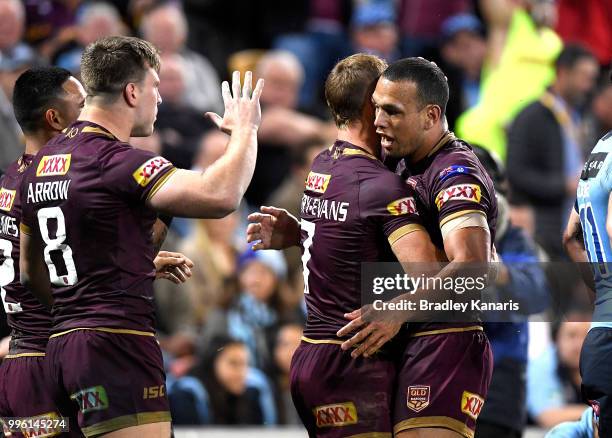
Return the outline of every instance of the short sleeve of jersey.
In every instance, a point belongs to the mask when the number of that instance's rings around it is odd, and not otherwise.
[[[431,176],[433,205],[437,212],[440,226],[456,217],[472,212],[481,212],[486,215],[493,204],[484,181],[483,171],[468,159],[464,158],[442,169],[438,170]]]
[[[170,161],[151,152],[133,148],[127,143],[115,142],[108,145],[101,153],[100,158],[101,178],[106,187],[120,196],[129,199],[142,202],[151,197],[163,184],[176,169]]]
[[[362,179],[359,192],[359,202],[360,216],[368,220],[376,221],[391,244],[408,233],[424,228],[418,212],[415,195],[411,188],[398,176],[388,170],[381,174],[370,178]]]

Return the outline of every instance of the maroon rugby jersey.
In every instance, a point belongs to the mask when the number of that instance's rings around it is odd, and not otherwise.
[[[147,151],[139,150],[117,139],[102,127],[90,122],[78,121],[45,145],[35,157],[23,180],[21,196],[23,209],[22,232],[39,236],[45,248],[44,255],[49,272],[54,300],[52,334],[75,328],[108,327],[152,332],[154,326],[153,283],[154,277],[154,249],[151,239],[151,229],[158,215],[144,204],[175,169],[170,162]]]
[[[471,212],[477,212],[486,216],[491,238],[491,247],[495,239],[497,215],[497,204],[493,182],[484,168],[468,144],[458,139],[449,131],[432,150],[429,155],[418,163],[406,165],[403,161],[399,163],[397,170],[406,180],[408,186],[416,190],[417,204],[422,223],[428,232],[433,243],[440,249],[444,249],[441,226],[449,220]],[[422,331],[448,327],[448,325],[441,326],[437,323],[410,324],[411,331]],[[452,326],[469,326],[474,324],[468,322],[453,322]],[[475,314],[474,321],[479,319]]]
[[[427,157],[415,164],[400,163],[398,170],[405,178],[410,187],[416,190],[419,203],[419,211],[425,227],[429,233],[433,242],[438,248],[443,249],[441,226],[449,220],[470,212],[477,212],[486,216],[491,236],[491,246],[495,239],[497,215],[497,204],[493,182],[484,168],[468,144],[458,139],[451,133],[447,133]]]
[[[19,193],[22,180],[26,168],[32,163],[33,155],[24,155],[10,165],[5,173],[0,179],[0,249],[2,253],[2,264],[0,264],[0,283],[2,299],[8,322],[11,329],[10,355],[32,352],[45,352],[51,326],[51,316],[48,310],[26,289],[20,284],[19,257],[20,253],[19,230],[22,213],[21,199]]]
[[[308,175],[301,205],[301,241],[303,252],[305,295],[308,313],[304,336],[315,339],[335,339],[337,331],[348,322],[343,315],[361,307],[361,262],[371,262],[396,261],[389,244],[421,225],[412,191],[399,176],[389,171],[378,159],[361,148],[343,141],[336,141],[334,145],[317,156]]]

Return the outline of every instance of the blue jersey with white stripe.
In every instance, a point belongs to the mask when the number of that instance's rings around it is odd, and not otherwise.
[[[596,288],[596,300],[592,327],[612,327],[612,249],[610,243],[610,237],[607,232],[606,225],[610,192],[612,191],[612,130],[598,142],[586,162],[578,185],[576,206],[579,214],[587,253],[590,262],[594,264],[594,276]]]

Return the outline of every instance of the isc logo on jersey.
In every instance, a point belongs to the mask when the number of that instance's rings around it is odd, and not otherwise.
[[[396,216],[408,214],[413,214],[417,213],[415,201],[413,197],[406,197],[393,201],[387,205],[387,209],[392,215]]]
[[[349,425],[357,423],[357,411],[353,402],[342,403],[319,406],[313,409],[314,414],[316,418],[316,423],[317,427],[335,427]]]
[[[4,188],[0,189],[0,209],[9,212],[11,209],[15,198],[16,192],[15,190],[8,190]]]
[[[306,190],[308,190],[319,193],[324,193],[326,190],[331,178],[331,175],[317,173],[311,171],[307,177],[305,186]]]
[[[36,175],[38,177],[48,176],[65,175],[68,171],[70,166],[71,160],[71,154],[63,154],[57,155],[43,156],[38,165]]]
[[[459,200],[464,200],[479,203],[481,199],[481,186],[474,184],[459,184],[447,188],[440,191],[436,197],[435,202],[439,211],[448,201]]]
[[[464,391],[462,395],[461,406],[462,412],[470,416],[475,421],[479,415],[484,404],[484,399],[478,395],[467,391]]]
[[[146,187],[153,178],[163,169],[171,165],[171,162],[163,158],[158,156],[151,159],[147,161],[143,164],[133,173],[133,177],[140,186]]]

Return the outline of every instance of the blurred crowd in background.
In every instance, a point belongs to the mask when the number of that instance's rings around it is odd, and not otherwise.
[[[22,154],[22,136],[10,106],[14,80],[29,67],[47,64],[62,66],[78,77],[81,52],[86,45],[106,35],[137,35],[154,43],[162,53],[160,94],[162,98],[153,137],[133,139],[133,146],[156,151],[182,168],[205,169],[223,154],[228,138],[202,116],[207,111],[224,112],[219,85],[234,70],[252,70],[265,80],[257,167],[241,211],[219,220],[174,220],[164,248],[185,253],[195,264],[193,279],[181,287],[160,281],[156,283],[160,343],[167,359],[168,391],[176,424],[300,424],[288,391],[288,368],[306,320],[300,250],[252,252],[245,242],[246,215],[264,205],[282,206],[298,217],[305,177],[316,154],[331,144],[336,134],[322,95],[325,78],[336,61],[352,53],[369,52],[390,62],[408,56],[422,56],[439,64],[449,78],[450,98],[447,113],[450,131],[489,152],[501,165],[496,165],[501,206],[497,242],[503,261],[516,259],[516,242],[524,242],[522,261],[566,262],[560,236],[576,194],[577,181],[585,158],[600,137],[612,128],[612,87],[608,73],[612,56],[612,0],[186,0],[178,1],[134,0],[83,1],[79,0],[0,0],[0,170]],[[528,332],[526,319],[509,328],[521,352],[516,354],[499,344],[499,326],[489,326],[497,362],[508,356],[509,371],[528,392],[517,396],[520,419],[510,418],[509,428],[523,428],[528,408],[529,420],[544,427],[579,418],[585,406],[580,402],[578,356],[588,325],[588,313],[571,319],[566,308],[564,321],[532,326],[529,359],[527,353]],[[563,272],[532,272],[521,293],[551,297],[558,284],[568,285]],[[534,314],[546,309],[547,303],[533,307]],[[514,281],[505,277],[503,287]]]

